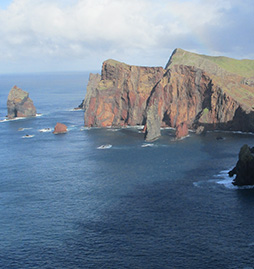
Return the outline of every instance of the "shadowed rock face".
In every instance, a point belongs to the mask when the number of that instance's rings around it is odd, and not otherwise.
[[[34,105],[32,100],[29,98],[29,94],[16,86],[14,86],[9,93],[7,102],[8,116],[9,119],[12,119],[16,117],[27,117],[36,116],[36,109]]]
[[[254,86],[242,82],[247,80],[237,74],[233,74],[216,67],[215,69],[211,62],[208,71],[193,66],[183,65],[167,65],[167,70],[160,67],[144,67],[132,66],[112,60],[108,60],[103,63],[101,75],[91,75],[87,88],[87,92],[83,106],[85,110],[85,125],[90,126],[107,127],[105,126],[145,125],[145,133],[146,140],[152,140],[160,136],[160,127],[173,127],[175,128],[183,123],[190,129],[195,129],[203,125],[206,130],[220,129],[248,131],[254,131],[254,116],[252,107],[254,100]],[[178,55],[175,51],[174,58]],[[171,56],[171,61],[173,64],[173,59]],[[211,73],[207,72],[211,69]]]
[[[233,180],[233,184],[239,186],[250,185],[254,185],[254,154],[253,156],[254,151],[252,147],[252,150],[248,145],[244,145],[240,150],[239,155],[239,159],[234,169],[229,172],[229,176],[232,177],[236,175],[235,179]]]
[[[146,117],[145,113],[146,103],[151,91],[151,88],[162,78],[164,71],[162,67],[143,67],[131,66],[111,60],[109,60],[103,63],[101,76],[90,76],[88,87],[88,92],[84,101],[85,115],[85,126],[97,126],[101,127],[112,126],[139,125],[144,124]]]

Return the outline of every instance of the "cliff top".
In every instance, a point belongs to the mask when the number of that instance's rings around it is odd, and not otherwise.
[[[202,69],[209,73],[216,75],[223,75],[228,72],[231,73],[236,74],[243,77],[254,77],[254,60],[242,59],[244,60],[239,60],[222,56],[210,56],[189,52],[179,48],[176,48],[172,54],[166,66],[166,69],[170,68],[170,66],[177,64],[189,65],[197,67]]]
[[[227,93],[232,97],[247,110],[251,110],[254,102],[254,60],[239,60],[222,56],[210,56],[198,54],[186,51],[178,48],[174,50],[166,66],[166,69],[171,69],[175,65],[185,65],[194,66],[203,70],[209,74],[213,80],[215,82]]]

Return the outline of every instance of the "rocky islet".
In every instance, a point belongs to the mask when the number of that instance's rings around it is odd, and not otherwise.
[[[7,101],[7,105],[8,115],[7,114],[8,119],[13,119],[17,117],[32,117],[36,116],[36,109],[34,105],[32,100],[29,97],[29,93],[24,91],[15,85],[10,91],[8,97]]]

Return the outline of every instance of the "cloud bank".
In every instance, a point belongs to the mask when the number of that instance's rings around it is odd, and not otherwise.
[[[196,52],[213,55],[223,55],[238,58],[254,58],[252,46],[254,40],[253,33],[254,23],[252,1],[216,0],[180,0],[92,0],[13,0],[5,10],[0,10],[0,72],[80,70],[100,69],[101,62],[109,58],[114,58],[131,64],[144,65],[160,65],[164,66],[173,49],[179,47]]]

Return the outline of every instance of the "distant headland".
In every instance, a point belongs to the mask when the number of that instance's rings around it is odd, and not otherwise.
[[[145,67],[128,65],[114,60],[106,60],[102,66],[101,74],[90,74],[87,91],[83,104],[85,112],[85,126],[105,127],[110,126],[121,127],[125,126],[144,125],[145,139],[150,141],[160,137],[160,127],[169,127],[178,128],[186,125],[188,129],[197,130],[201,127],[205,130],[218,130],[247,131],[254,132],[254,60],[238,60],[225,57],[216,57],[197,54],[180,49],[175,49],[165,67]],[[185,130],[182,135],[187,135]],[[178,132],[180,138],[182,132]]]

